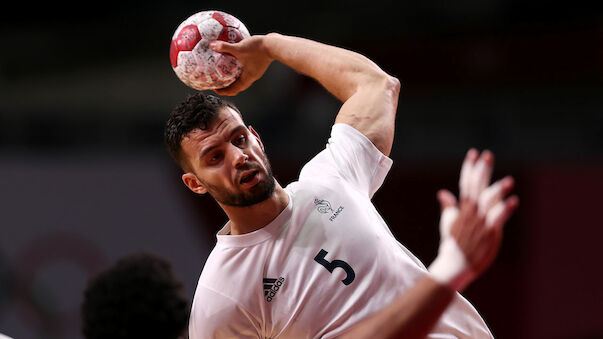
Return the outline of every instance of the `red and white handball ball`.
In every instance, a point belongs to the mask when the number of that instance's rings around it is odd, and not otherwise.
[[[237,42],[250,36],[249,32],[242,22],[232,15],[222,12],[213,10],[200,12],[191,16],[181,23],[176,30],[171,41],[170,52],[171,65],[179,79],[187,85],[198,90],[209,90],[227,87],[239,77],[242,71],[242,64],[232,55],[215,52],[209,48],[209,42],[216,40],[220,40],[232,43]]]

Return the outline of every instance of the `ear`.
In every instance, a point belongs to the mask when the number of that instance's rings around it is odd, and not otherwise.
[[[183,182],[189,189],[195,193],[199,194],[203,194],[207,193],[207,189],[198,178],[194,173],[188,172],[182,175],[182,180]]]
[[[259,135],[251,125],[249,125],[248,128],[253,135],[255,136],[263,151],[265,151],[264,146]]]

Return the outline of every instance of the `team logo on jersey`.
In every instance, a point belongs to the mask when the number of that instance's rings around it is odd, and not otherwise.
[[[317,207],[317,209],[320,213],[324,214],[328,213],[333,212],[333,210],[331,206],[329,201],[325,200],[321,200],[316,198],[314,199],[314,203]]]
[[[267,302],[271,302],[285,281],[285,277],[279,277],[278,279],[270,278],[263,278],[263,282],[264,294]]]
[[[314,203],[317,207],[318,212],[325,214],[332,213],[332,215],[328,218],[331,222],[335,220],[339,214],[343,211],[344,207],[343,206],[339,206],[337,210],[334,210],[331,206],[330,202],[326,200],[322,200],[315,197],[314,202]]]

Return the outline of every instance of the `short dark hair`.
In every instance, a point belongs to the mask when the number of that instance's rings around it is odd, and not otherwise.
[[[115,339],[128,338],[149,338],[176,339],[185,333],[189,315],[188,303],[182,295],[183,284],[174,276],[171,266],[167,261],[157,256],[147,253],[137,253],[122,258],[113,266],[92,279],[85,290],[82,308],[83,332],[87,339],[111,338]]]
[[[221,108],[227,106],[232,108],[240,114],[240,112],[234,104],[220,97],[202,92],[196,92],[194,95],[190,95],[173,109],[166,123],[164,133],[164,141],[171,156],[184,168],[184,159],[182,159],[182,152],[181,141],[192,130],[198,128],[203,130],[207,128],[209,124],[218,114]]]

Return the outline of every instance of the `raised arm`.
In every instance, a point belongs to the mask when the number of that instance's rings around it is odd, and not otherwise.
[[[244,71],[240,78],[228,88],[215,91],[221,95],[235,95],[244,90],[262,76],[272,61],[276,60],[307,76],[314,78],[344,104],[336,117],[336,122],[350,125],[365,135],[385,155],[390,155],[394,134],[394,123],[400,87],[399,80],[388,75],[374,63],[358,53],[302,38],[272,33],[264,36],[253,36],[233,45],[219,40],[210,45],[215,51],[232,54],[244,65]]]
[[[501,241],[503,225],[518,206],[518,196],[506,197],[513,188],[513,178],[506,177],[489,186],[493,162],[493,155],[486,150],[480,157],[476,150],[470,150],[467,155],[463,164],[459,183],[461,199],[459,204],[450,191],[441,190],[438,195],[442,211],[440,222],[440,244],[438,255],[429,268],[429,273],[418,279],[412,287],[396,298],[392,303],[369,318],[362,320],[340,338],[351,339],[362,338],[383,339],[406,338],[424,338],[431,330],[453,299],[455,291],[461,291],[488,268],[498,252]]]

